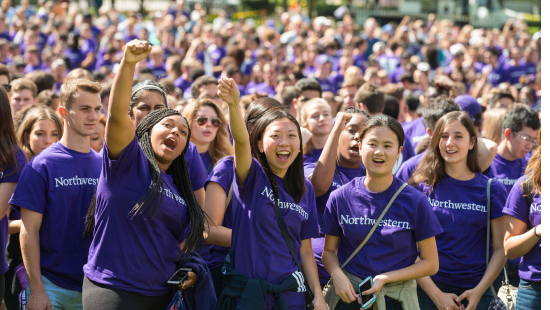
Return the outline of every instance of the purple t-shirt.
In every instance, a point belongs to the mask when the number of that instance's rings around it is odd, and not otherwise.
[[[206,182],[205,189],[209,182],[214,182],[220,185],[225,191],[226,195],[229,195],[230,188],[233,183],[234,171],[234,160],[233,156],[229,156],[222,159],[215,165]],[[207,263],[210,269],[216,268],[222,266],[229,251],[229,248],[215,245],[210,246],[210,255],[207,260]],[[233,227],[232,202],[231,200],[225,212],[224,218],[222,222],[222,226],[230,229]]]
[[[426,128],[423,122],[423,118],[420,117],[406,124],[403,128],[405,135],[408,138],[412,145],[413,149],[416,148],[417,144],[422,140],[429,137],[426,131]]]
[[[225,47],[222,46],[222,47],[214,49],[209,53],[209,55],[215,66],[218,66],[220,63],[221,59],[225,57],[226,55],[226,51]]]
[[[314,163],[318,162],[320,156],[324,148],[316,149],[313,148],[307,153],[303,155],[303,162],[305,166],[305,164]]]
[[[188,81],[184,79],[180,76],[181,77],[176,78],[175,82],[174,80],[174,85],[179,88],[182,92],[182,93],[186,91],[191,86],[193,81]]]
[[[439,257],[439,271],[431,279],[449,285],[465,288],[473,288],[479,283],[486,270],[486,265],[487,203],[487,195],[486,191],[488,178],[477,172],[473,179],[465,181],[457,180],[446,175],[440,183],[436,185],[430,193],[430,187],[422,183],[415,187],[426,194],[437,218],[445,231],[436,237],[437,246]],[[502,183],[493,181],[491,185],[491,211],[490,218],[495,219],[504,215],[502,211],[507,195],[506,189]]]
[[[152,62],[148,62],[147,66],[153,71],[152,75],[153,74],[157,80],[166,77],[167,73],[166,69],[165,68],[165,63],[159,66],[155,66],[153,62],[151,61]]]
[[[24,70],[24,73],[30,73],[37,70],[42,70],[42,64],[35,65],[37,66],[31,64],[27,64]]]
[[[365,176],[365,168],[361,167],[357,168],[345,168],[337,165],[333,177],[332,183],[327,192],[323,196],[316,197],[316,201],[318,221],[319,231],[321,226],[321,221],[330,195],[333,191],[350,182],[355,178]],[[324,267],[321,259],[324,246],[324,236],[320,231],[321,237],[312,239],[312,246],[315,259],[317,263],[320,282],[325,285],[329,281],[331,277]],[[311,163],[304,166],[304,174],[306,178],[312,174],[317,163]]]
[[[400,57],[399,57],[395,55],[391,56],[385,54],[378,56],[378,62],[381,68],[385,70],[388,74],[392,73],[396,68],[400,66],[401,61]]]
[[[199,153],[200,156],[206,171],[206,174],[209,175],[212,170],[213,166],[212,160],[208,151],[204,153]]]
[[[527,224],[527,229],[529,230],[538,225],[541,224],[541,196],[535,189],[535,194],[533,198],[532,204],[528,207],[526,198],[523,193],[521,184],[526,178],[526,176],[522,176],[515,184],[510,192],[503,211],[506,214],[518,219]],[[539,240],[531,250],[525,255],[521,259],[519,267],[519,275],[521,279],[532,281],[541,281],[541,240]]]
[[[489,169],[489,177],[497,180],[504,184],[508,194],[516,182],[521,176],[523,176],[529,160],[526,157],[512,161],[509,161],[502,157],[501,155],[497,154],[491,165]]]
[[[69,68],[70,70],[75,69],[80,67],[81,62],[85,59],[85,55],[82,54],[79,49],[74,49],[66,48],[63,55],[69,58],[69,60],[71,68]]]
[[[502,76],[502,81],[505,82],[509,82],[513,85],[519,83],[519,79],[521,76],[528,75],[528,71],[526,66],[524,65],[519,64],[518,66],[514,66],[510,65],[511,64],[507,62],[502,65],[502,72],[504,73]]]
[[[27,159],[24,153],[19,149],[17,149],[16,154],[17,169],[18,170],[14,171],[14,166],[8,165],[4,171],[0,172],[0,184],[3,183],[13,182],[16,183],[20,180],[22,173],[27,163]],[[9,224],[7,215],[0,220],[0,248],[6,249],[7,245],[8,235],[8,226]],[[9,268],[5,255],[1,255],[0,260],[0,274],[3,274],[7,272]],[[13,215],[19,211],[12,210],[13,211],[9,214]]]
[[[185,237],[184,232],[190,223],[189,213],[185,202],[179,193],[172,177],[161,172],[165,190],[161,194],[162,202],[154,219],[147,218],[147,213],[131,217],[130,213],[133,207],[148,190],[152,184],[152,178],[146,157],[135,137],[132,141],[122,152],[118,160],[110,160],[107,147],[104,143],[101,175],[97,186],[94,235],[88,256],[88,261],[84,268],[84,274],[91,280],[109,287],[148,296],[157,296],[169,293],[172,288],[165,283],[176,270],[176,258],[181,250],[179,245]]]
[[[424,156],[425,152],[418,154],[403,162],[400,167],[395,176],[405,182],[407,182],[411,177],[413,173],[417,166]]]
[[[443,231],[430,206],[426,197],[408,185],[398,196],[389,209],[376,230],[369,240],[344,269],[361,278],[372,277],[387,272],[401,269],[414,264],[418,256],[417,242],[430,238],[439,234]],[[364,185],[365,177],[354,179],[349,183],[334,191],[329,198],[322,222],[321,231],[328,235],[341,237],[337,253],[340,263],[344,262],[362,242],[394,194],[404,182],[395,177],[390,187],[383,192],[375,193],[368,191]]]
[[[261,93],[265,93],[270,97],[272,97],[277,94],[276,93],[275,89],[271,86],[264,82],[257,84],[249,88],[248,88],[247,92],[248,94]]]
[[[185,158],[187,163],[192,186],[194,191],[198,190],[204,187],[205,181],[208,175],[204,166],[201,158],[197,150],[195,145],[191,142],[189,142],[189,147],[187,153],[185,154]]]
[[[102,66],[106,67],[110,70],[108,71],[112,71],[113,67],[115,63],[111,61],[101,58],[97,60],[95,64],[95,71],[99,71]]]
[[[343,84],[344,78],[345,77],[338,72],[333,71],[333,72],[329,78],[330,83],[333,85],[335,91],[336,91],[340,90]]]
[[[72,150],[58,142],[53,144],[31,160],[25,169],[9,203],[18,211],[23,208],[39,213],[43,215],[41,226],[39,231],[40,249],[40,264],[42,275],[56,285],[69,290],[82,291],[83,275],[82,266],[86,263],[89,245],[82,237],[85,224],[85,218],[101,172],[101,156],[91,149],[88,153],[82,153]]]
[[[391,83],[395,83],[396,84],[400,82],[400,79],[402,75],[406,72],[405,68],[401,67],[397,67],[394,71],[389,74],[389,78]]]
[[[252,279],[263,279],[274,284],[279,284],[298,269],[278,225],[273,205],[274,198],[268,177],[258,161],[253,158],[249,173],[243,185],[239,187],[235,176],[233,187],[234,191],[233,208],[232,250],[234,254],[235,270]],[[279,207],[288,230],[291,244],[300,261],[300,249],[302,240],[318,237],[317,216],[316,212],[314,191],[310,182],[305,179],[307,190],[300,201],[296,203],[284,188],[283,180],[275,175],[273,177],[278,186]],[[305,297],[303,293],[284,291],[282,294],[287,304],[289,309],[304,309]],[[268,304],[267,310],[271,310],[274,305],[274,296],[270,294],[267,298]]]
[[[329,78],[323,79],[319,78],[315,78],[319,83],[323,92],[328,91],[335,93],[334,85],[331,82]]]

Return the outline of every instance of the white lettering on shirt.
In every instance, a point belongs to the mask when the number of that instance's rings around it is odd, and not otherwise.
[[[186,204],[184,199],[171,191],[169,188],[164,188],[164,195],[170,198],[175,200],[179,203],[185,206]],[[154,186],[154,184],[152,180],[149,188],[152,189]],[[163,189],[161,188],[157,191],[160,193],[162,193]]]
[[[56,186],[54,187],[65,186],[76,186],[89,185],[93,185],[93,186],[97,185],[99,178],[80,178],[76,175],[75,177],[71,178],[62,178],[64,177],[55,178],[54,177]]]
[[[432,207],[437,207],[451,209],[456,209],[469,210],[482,212],[486,213],[486,206],[480,205],[473,203],[454,203],[450,200],[446,201],[441,201],[433,199],[432,200],[429,196],[428,199]]]
[[[530,209],[530,213],[539,212],[541,212],[541,204],[537,203],[532,203]]]
[[[301,206],[296,204],[292,202],[283,202],[279,200],[279,208],[282,209],[289,209],[297,212],[303,217],[307,220],[308,218],[308,214]],[[268,198],[273,202],[274,201],[272,189],[265,187],[263,191],[262,190],[262,195],[267,197]]]
[[[345,224],[350,225],[364,225],[373,226],[376,222],[377,219],[373,219],[369,218],[365,215],[361,217],[350,217],[350,215],[341,215],[340,222],[340,226]],[[378,226],[381,227],[389,226],[390,227],[396,227],[406,229],[411,229],[409,223],[409,222],[395,220],[388,218],[381,221]]]
[[[495,179],[499,181],[504,185],[514,185],[517,181],[519,179],[510,179],[507,177],[501,179],[497,178]]]

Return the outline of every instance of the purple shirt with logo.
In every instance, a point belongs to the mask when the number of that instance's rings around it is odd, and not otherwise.
[[[473,179],[465,181],[457,180],[446,175],[440,183],[434,186],[433,190],[423,183],[415,187],[426,195],[439,222],[443,228],[444,232],[436,237],[437,246],[439,257],[439,272],[431,277],[434,280],[449,285],[470,289],[478,285],[486,270],[486,257],[487,211],[487,185],[489,178],[477,172]],[[490,218],[495,219],[503,216],[502,210],[505,204],[507,193],[505,187],[500,182],[492,181],[491,186],[491,211]]]
[[[72,150],[58,142],[53,144],[31,160],[25,169],[9,203],[18,211],[23,208],[42,214],[43,216],[39,232],[40,248],[40,266],[42,275],[55,284],[63,288],[75,291],[82,291],[83,275],[82,266],[86,263],[89,245],[83,238],[85,218],[101,172],[101,156],[91,149],[88,153],[82,153]]]
[[[413,149],[415,148],[420,141],[430,136],[426,133],[426,128],[423,122],[423,118],[419,117],[403,126],[403,129],[406,137],[408,137],[412,145]]]
[[[441,227],[432,210],[426,197],[408,185],[398,196],[380,223],[375,232],[364,246],[344,269],[349,272],[362,278],[369,276],[374,277],[385,272],[401,269],[414,264],[418,256],[417,242],[427,239],[442,233]],[[340,263],[344,262],[362,242],[383,211],[389,201],[404,181],[394,178],[391,186],[385,191],[378,193],[368,191],[364,185],[365,177],[359,177],[336,190],[330,196],[323,217],[321,231],[328,235],[341,237],[337,253]]]
[[[509,193],[516,182],[521,176],[523,176],[529,160],[525,157],[523,158],[511,161],[505,159],[501,155],[497,154],[491,165],[489,169],[489,177],[497,180],[504,184],[508,193]]]
[[[541,224],[541,195],[536,190],[532,200],[532,204],[528,207],[526,198],[523,193],[521,184],[525,181],[526,176],[522,176],[515,184],[510,192],[503,211],[506,214],[518,219],[527,224],[527,229],[529,230],[538,225]],[[519,267],[519,275],[521,279],[532,281],[541,281],[541,242],[540,238],[533,248],[525,255],[521,259]]]

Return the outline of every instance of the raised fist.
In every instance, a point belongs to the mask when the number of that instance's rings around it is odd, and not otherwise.
[[[124,54],[124,58],[123,58],[126,63],[135,64],[147,57],[151,51],[152,47],[147,41],[133,40],[126,44]]]

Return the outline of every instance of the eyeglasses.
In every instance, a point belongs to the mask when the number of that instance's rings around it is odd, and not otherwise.
[[[536,138],[532,139],[531,137],[527,136],[520,135],[519,133],[515,132],[513,132],[514,134],[523,140],[528,143],[532,143],[534,145],[532,146],[537,146],[537,142],[538,142]]]
[[[196,120],[199,126],[203,126],[209,121],[208,117],[204,116],[200,116],[194,119]],[[221,125],[221,121],[220,119],[216,117],[209,118],[211,123],[214,127],[219,128]]]
[[[2,86],[5,90],[5,91],[9,93],[10,92],[12,88],[11,84],[2,84]]]

